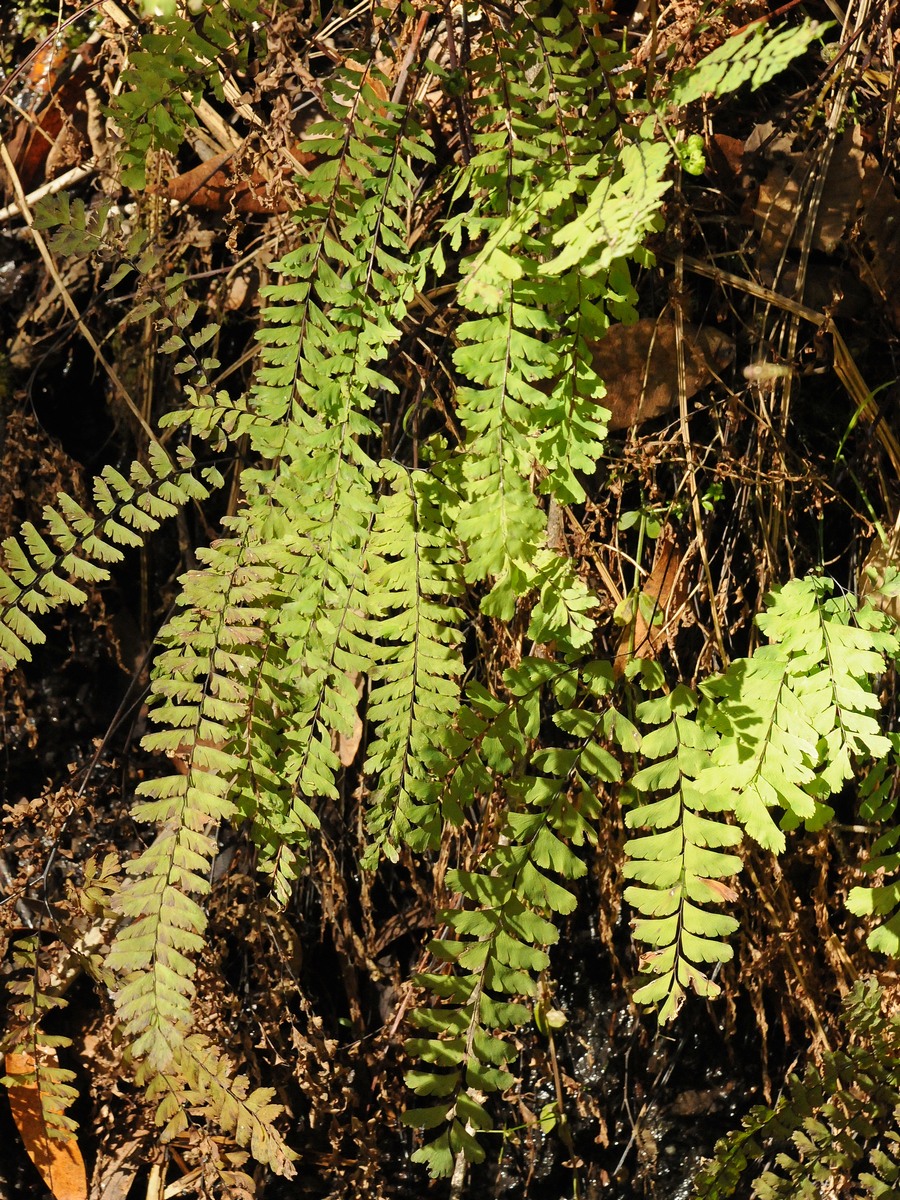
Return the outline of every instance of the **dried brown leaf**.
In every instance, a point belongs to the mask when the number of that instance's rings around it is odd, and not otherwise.
[[[52,1102],[41,1095],[37,1080],[8,1087],[9,1102],[13,1118],[29,1156],[56,1200],[87,1200],[87,1180],[84,1162],[76,1138],[64,1141],[50,1135],[45,1115],[45,1105],[52,1108]],[[35,1071],[35,1058],[27,1053],[7,1053],[5,1057],[6,1073],[11,1076],[33,1075]],[[46,1050],[46,1062],[55,1066],[56,1058],[52,1051]]]
[[[617,651],[615,663],[616,674],[620,674],[629,658],[655,658],[674,632],[673,625],[679,611],[686,602],[688,591],[686,575],[683,566],[683,555],[677,533],[670,524],[661,531],[657,544],[653,567],[629,622],[624,628]]]
[[[593,344],[594,367],[606,384],[607,392],[602,404],[611,411],[610,430],[623,430],[658,417],[677,405],[677,387],[676,334],[674,321],[665,319],[645,318],[632,325],[613,325],[601,342]],[[685,352],[688,399],[710,382],[714,372],[726,366],[734,357],[734,344],[730,338],[711,327],[699,327],[685,324]]]

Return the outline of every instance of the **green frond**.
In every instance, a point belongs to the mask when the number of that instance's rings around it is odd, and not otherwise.
[[[853,1195],[878,1200],[894,1195],[900,1172],[900,1135],[895,1124],[900,1097],[900,1019],[882,1015],[882,990],[874,980],[858,980],[842,1005],[843,1050],[823,1052],[821,1065],[809,1064],[801,1075],[790,1075],[787,1087],[774,1106],[754,1106],[740,1128],[717,1143],[715,1159],[701,1169],[693,1183],[697,1200],[719,1200],[734,1195],[750,1176],[755,1197],[773,1200],[824,1195],[837,1177],[845,1180]]]
[[[470,689],[469,705],[460,711],[460,737],[469,740],[471,765],[459,767],[486,794],[505,777],[506,800],[499,837],[474,870],[449,870],[445,882],[457,901],[438,915],[448,933],[429,945],[435,963],[449,965],[451,973],[431,972],[416,979],[445,1002],[438,1007],[414,1009],[411,1022],[433,1036],[410,1039],[407,1051],[436,1069],[416,1068],[407,1079],[418,1095],[445,1097],[440,1104],[407,1112],[406,1122],[427,1129],[447,1128],[413,1155],[433,1173],[450,1174],[457,1153],[476,1163],[484,1153],[473,1132],[493,1127],[483,1097],[509,1085],[505,1064],[517,1053],[507,1036],[530,1018],[530,1008],[519,1000],[536,996],[536,977],[550,964],[547,949],[559,939],[553,917],[573,912],[576,901],[570,885],[586,873],[576,848],[594,843],[599,803],[595,793],[596,780],[615,782],[620,778],[620,766],[600,742],[605,714],[571,705],[558,713],[559,728],[585,731],[578,745],[529,754],[540,726],[542,690],[575,699],[562,680],[578,673],[545,660],[528,659],[504,677],[511,702],[500,706],[479,689]]]
[[[663,178],[671,160],[671,151],[665,143],[639,140],[626,144],[619,157],[616,171],[599,178],[590,191],[583,211],[553,234],[553,246],[562,248],[543,268],[549,274],[559,275],[577,265],[583,274],[589,277],[613,267],[617,260],[634,257],[642,247],[648,232],[659,227],[659,215],[664,197],[672,183]]]
[[[284,1112],[281,1105],[272,1103],[274,1089],[261,1087],[251,1090],[246,1076],[234,1074],[230,1065],[206,1038],[192,1033],[178,1048],[171,1065],[166,1071],[156,1071],[147,1063],[140,1068],[138,1082],[146,1087],[148,1098],[157,1103],[156,1122],[162,1129],[162,1139],[167,1141],[185,1132],[189,1124],[188,1113],[205,1119],[251,1153],[254,1159],[285,1178],[296,1176],[296,1154],[290,1150],[274,1127],[274,1121]]]
[[[598,278],[577,257],[553,274],[547,270],[556,254],[552,231],[544,232],[548,217],[557,230],[568,220],[580,227],[589,208],[588,195],[609,172],[616,152],[602,143],[616,125],[608,106],[607,72],[622,64],[611,43],[585,33],[576,12],[535,3],[523,5],[508,28],[489,22],[493,53],[470,63],[475,100],[474,155],[460,176],[456,194],[466,192],[470,207],[445,223],[451,245],[459,246],[465,231],[471,239],[485,239],[480,249],[464,262],[458,300],[472,314],[458,329],[454,363],[466,382],[457,392],[457,413],[467,436],[460,463],[451,464],[449,477],[462,496],[456,530],[467,551],[466,580],[495,584],[482,606],[489,614],[509,620],[517,598],[541,583],[546,522],[536,500],[536,483],[564,502],[580,502],[585,496],[578,472],[593,473],[606,434],[603,384],[594,371],[588,339],[602,337],[608,324],[607,307],[630,313],[633,296],[622,255]],[[622,287],[607,286],[614,274]]]
[[[117,932],[106,964],[117,978],[116,1005],[122,1027],[138,1058],[145,1058],[154,1072],[167,1072],[193,1022],[195,956],[202,947],[206,916],[198,900],[208,893],[210,864],[216,852],[216,828],[236,815],[235,779],[243,760],[237,753],[237,731],[250,723],[257,690],[251,671],[265,609],[259,602],[269,597],[264,570],[256,570],[248,542],[219,544],[198,555],[208,566],[183,578],[182,607],[159,635],[163,650],[155,664],[150,717],[164,729],[144,736],[146,750],[165,753],[183,765],[183,772],[139,784],[135,817],[156,824],[159,832],[149,847],[127,867],[131,880],[122,886],[113,902],[128,922]]]
[[[797,27],[750,24],[739,31],[710,53],[695,66],[678,72],[668,89],[667,102],[682,107],[709,94],[720,97],[738,89],[748,83],[754,90],[777,76],[796,58],[804,53],[813,42],[821,38],[828,25],[807,19]]]
[[[626,888],[623,896],[640,914],[634,921],[634,937],[648,948],[642,954],[640,971],[652,978],[633,993],[636,1001],[657,1006],[661,1024],[675,1017],[689,989],[711,999],[721,992],[708,968],[730,960],[733,952],[726,940],[737,928],[737,920],[709,908],[737,898],[728,880],[741,870],[741,859],[728,851],[740,844],[740,830],[717,817],[726,804],[721,796],[696,784],[707,770],[717,739],[697,714],[697,695],[681,685],[669,694],[638,704],[637,719],[653,727],[641,738],[641,756],[650,761],[629,780],[639,802],[625,813],[627,829],[644,831],[626,841],[624,876],[637,882]]]
[[[867,875],[880,876],[883,882],[851,888],[846,905],[857,916],[879,918],[878,922],[866,937],[870,949],[895,957],[900,956],[900,824],[896,819],[898,797],[896,785],[897,764],[900,753],[900,734],[888,733],[890,751],[874,762],[860,786],[860,817],[874,828],[881,828],[862,867]]]
[[[94,481],[93,498],[99,516],[92,516],[69,496],[59,495],[58,509],[44,507],[45,533],[41,533],[31,522],[24,522],[19,536],[5,539],[0,560],[0,669],[31,658],[30,646],[42,644],[45,636],[30,614],[42,615],[68,604],[84,604],[88,596],[78,583],[93,584],[105,582],[110,576],[108,565],[122,560],[124,547],[142,546],[145,537],[192,500],[204,500],[223,480],[213,467],[197,473],[192,455],[186,448],[179,449],[177,470],[158,446],[150,449],[149,468],[135,461],[128,477],[107,466]]]
[[[218,57],[223,52],[245,61],[249,46],[248,36],[258,9],[257,0],[230,0],[229,5],[214,5],[204,10],[199,21],[173,15],[142,36],[139,49],[130,55],[121,88],[113,98],[109,112],[122,132],[122,183],[137,190],[145,186],[147,152],[161,149],[176,154],[184,138],[185,130],[198,124],[194,108],[208,88],[223,99]]]
[[[423,472],[409,473],[384,465],[393,486],[382,498],[368,550],[367,603],[376,640],[367,715],[374,728],[363,771],[377,781],[367,819],[374,840],[364,865],[374,866],[380,851],[395,859],[402,843],[419,850],[439,843],[441,825],[439,807],[427,797],[436,751],[456,713],[459,701],[458,678],[462,672],[458,626],[462,614],[451,602],[461,590],[458,549],[440,515],[448,503],[439,482]]]
[[[715,721],[722,737],[711,769],[702,776],[701,787],[712,791],[731,788],[735,793],[734,812],[749,834],[764,846],[779,852],[784,846],[784,832],[802,822],[820,824],[832,814],[823,801],[853,774],[852,759],[882,756],[890,746],[873,714],[880,706],[871,686],[884,667],[885,655],[896,653],[897,642],[881,615],[868,608],[857,614],[851,598],[831,596],[833,582],[819,576],[790,582],[775,597],[758,622],[773,644],[760,648],[752,658],[734,661],[725,675],[704,685],[704,691],[717,700]],[[771,815],[772,809],[785,811],[780,829]]]
[[[46,1032],[43,1023],[48,1014],[68,1007],[66,999],[46,981],[46,973],[39,960],[40,944],[37,934],[13,942],[12,963],[14,976],[5,982],[10,997],[3,1035],[0,1039],[0,1055],[6,1055],[7,1071],[19,1060],[30,1068],[25,1072],[0,1076],[0,1084],[8,1088],[25,1085],[37,1089],[44,1129],[49,1138],[63,1142],[71,1141],[79,1127],[68,1111],[79,1097],[75,1072],[58,1065],[56,1050],[72,1045],[70,1037]]]

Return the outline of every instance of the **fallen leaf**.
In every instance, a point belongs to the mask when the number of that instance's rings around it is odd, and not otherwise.
[[[670,524],[663,528],[657,541],[653,567],[644,585],[620,639],[614,663],[614,674],[620,676],[629,658],[656,658],[662,648],[673,634],[675,618],[687,600],[688,590],[686,575],[683,569],[683,555],[677,534]]]
[[[29,74],[26,95],[19,107],[20,118],[8,142],[8,149],[23,189],[27,192],[84,156],[87,140],[84,136],[86,121],[84,99],[88,78],[87,66],[73,56],[68,47],[56,50],[49,40],[42,53],[37,56]],[[69,144],[66,153],[62,154],[63,142]]]
[[[893,327],[900,329],[900,299],[895,283],[900,269],[900,200],[876,156],[867,149],[867,134],[859,125],[846,129],[835,145],[822,188],[816,222],[810,235],[802,218],[804,197],[809,198],[809,180],[817,162],[814,153],[796,154],[784,140],[763,145],[772,163],[759,189],[753,211],[760,252],[758,268],[761,282],[766,286],[776,286],[783,295],[800,299],[796,294],[796,267],[781,261],[788,248],[798,249],[806,235],[812,250],[831,256],[855,241],[860,251],[851,257],[866,289],[885,307]],[[835,308],[828,298],[816,294],[816,280],[807,278],[803,302],[812,308]],[[838,290],[844,297],[847,290],[842,284]],[[753,136],[745,144],[749,151]]]
[[[128,1200],[132,1190],[132,1186],[139,1171],[146,1166],[146,1148],[140,1140],[130,1140],[117,1149],[108,1159],[104,1157],[107,1148],[101,1147],[94,1171],[89,1200]]]
[[[357,755],[364,731],[363,724],[357,707],[354,719],[354,727],[351,735],[338,734],[338,754],[341,763],[345,768],[351,766]],[[357,672],[347,672],[356,690],[358,698],[361,698],[364,686],[364,678]]]
[[[707,146],[708,155],[711,168],[720,175],[725,173],[733,179],[740,176],[742,170],[745,145],[744,140],[720,133],[714,133]]]
[[[47,1100],[43,1104],[37,1081],[10,1085],[7,1089],[12,1115],[28,1155],[56,1200],[87,1200],[87,1182],[85,1165],[75,1136],[65,1141],[50,1135],[45,1115],[45,1105],[51,1107]],[[35,1071],[35,1058],[27,1053],[7,1053],[5,1057],[6,1074],[12,1076],[33,1075]],[[52,1050],[45,1050],[46,1062],[53,1067],[57,1065],[56,1057]]]
[[[161,191],[167,197],[189,207],[213,212],[278,213],[287,211],[289,206],[284,196],[272,195],[272,183],[260,171],[255,169],[248,174],[238,169],[232,151],[215,155],[187,172],[171,178]],[[313,156],[296,154],[298,160],[310,160]]]
[[[716,893],[720,900],[725,903],[733,904],[739,899],[738,894],[736,890],[721,880],[710,878],[698,877],[698,880],[703,886]]]
[[[608,427],[613,431],[626,429],[658,417],[678,404],[675,321],[655,318],[645,318],[632,325],[614,324],[602,340],[593,344],[594,368],[606,384],[607,392],[601,403],[612,412]],[[713,379],[713,371],[725,368],[734,358],[734,344],[729,337],[712,327],[697,327],[687,323],[684,327],[687,394],[688,399]]]
[[[870,155],[866,157],[862,188],[862,206],[861,233],[865,249],[864,261],[861,265],[861,278],[878,301],[886,304],[889,317],[894,328],[900,330],[900,294],[897,287],[897,280],[900,275],[900,202],[892,184],[875,158]]]

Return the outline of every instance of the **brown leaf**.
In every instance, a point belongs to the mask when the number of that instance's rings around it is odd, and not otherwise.
[[[363,723],[357,707],[352,734],[348,736],[342,733],[338,735],[338,754],[341,763],[345,768],[351,766],[357,755],[363,734]],[[348,672],[349,677],[356,689],[358,698],[361,698],[364,686],[364,680],[358,672]]]
[[[74,136],[76,123],[82,132],[85,124],[84,97],[88,74],[86,66],[80,63],[69,74],[65,73],[72,57],[70,49],[54,50],[50,42],[36,59],[29,76],[26,97],[20,106],[20,120],[9,140],[9,151],[23,189],[27,192],[74,162],[80,161],[85,140]],[[71,142],[69,149],[76,156],[68,162],[57,143],[61,137]],[[56,146],[55,163],[47,161]]]
[[[716,173],[733,179],[740,176],[742,170],[745,145],[743,140],[732,136],[720,133],[714,133],[707,145],[708,156],[711,166]]]
[[[129,1140],[124,1145],[111,1149],[101,1145],[95,1166],[91,1187],[90,1200],[128,1200],[136,1175],[145,1166],[146,1148],[141,1140]]]
[[[601,341],[593,344],[594,368],[606,384],[607,393],[602,402],[612,413],[608,427],[614,431],[629,428],[660,416],[678,404],[675,325],[673,320],[645,318],[630,326],[613,325]],[[728,365],[734,355],[734,345],[730,338],[711,327],[697,327],[686,323],[684,327],[687,393],[688,399],[712,380],[712,369],[718,370]]]
[[[900,330],[900,294],[897,287],[897,280],[900,275],[900,200],[890,180],[874,157],[870,155],[866,157],[862,188],[862,207],[861,232],[866,252],[861,263],[863,281],[878,300],[886,305],[889,318],[895,329]]]
[[[179,774],[186,776],[190,774],[194,746],[207,747],[217,750],[221,750],[225,743],[219,740],[202,738],[196,738],[193,742],[183,742],[173,753],[167,756]]]
[[[185,173],[171,178],[161,191],[169,198],[190,207],[214,212],[279,213],[287,211],[289,206],[284,196],[272,191],[272,183],[261,170],[255,169],[246,174],[237,167],[234,152],[225,152],[214,156]],[[295,150],[294,159],[302,164],[312,162],[316,156]]]
[[[658,539],[653,567],[634,609],[631,619],[624,629],[617,649],[614,670],[618,677],[624,669],[625,663],[631,658],[656,658],[674,631],[673,627],[676,616],[687,600],[688,590],[686,574],[682,567],[683,557],[678,535],[670,524],[663,528]]]
[[[57,1200],[87,1200],[87,1182],[85,1166],[76,1138],[65,1141],[50,1136],[44,1113],[44,1105],[53,1106],[45,1100],[43,1105],[38,1083],[34,1081],[7,1087],[12,1115],[28,1154],[49,1189]],[[35,1060],[29,1053],[7,1053],[5,1057],[7,1075],[27,1075],[35,1072]],[[48,1065],[56,1065],[56,1055],[51,1050],[45,1052]]]
[[[788,246],[797,249],[808,236],[811,249],[830,255],[854,241],[862,243],[862,252],[852,257],[865,286],[885,308],[894,328],[900,328],[900,301],[896,281],[900,266],[900,201],[890,180],[875,155],[868,150],[867,132],[858,125],[846,129],[835,145],[822,189],[816,222],[811,234],[804,222],[801,192],[805,180],[808,194],[810,173],[815,169],[816,158],[812,151],[802,155],[775,143],[779,159],[772,164],[760,188],[754,210],[754,221],[759,237],[761,282],[769,287],[776,284],[776,268]],[[782,294],[797,298],[796,267],[789,263],[779,268],[777,287]],[[813,308],[835,307],[833,299],[816,295],[815,278],[808,278],[802,302]],[[838,289],[843,296],[847,289],[842,283]]]
[[[778,261],[788,244],[799,247],[807,234],[803,215],[807,208],[801,201],[801,192],[808,201],[809,176],[815,165],[817,151],[803,154],[788,154],[785,160],[773,164],[760,187],[754,213],[761,255],[771,261]],[[854,127],[846,130],[834,147],[826,175],[810,243],[812,249],[831,254],[842,244],[847,229],[856,219],[863,192],[863,178],[866,167],[866,157],[860,127]]]
[[[737,891],[722,881],[717,879],[698,877],[699,881],[713,892],[715,892],[722,902],[733,903],[737,901],[738,897]]]

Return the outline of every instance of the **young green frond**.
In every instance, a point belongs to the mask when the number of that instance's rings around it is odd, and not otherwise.
[[[198,20],[172,15],[163,23],[141,37],[139,48],[129,56],[129,65],[123,79],[124,87],[116,92],[111,108],[114,119],[122,132],[122,180],[128,187],[142,189],[146,182],[146,166],[148,151],[161,149],[177,153],[186,129],[197,125],[195,109],[206,88],[212,88],[222,100],[222,79],[217,59],[222,53],[244,60],[249,48],[247,35],[258,12],[257,0],[229,0],[229,4],[209,6]]]
[[[807,20],[795,27],[751,23],[732,36],[693,67],[678,72],[668,89],[667,102],[681,107],[710,94],[720,97],[738,89],[748,82],[755,90],[783,71],[793,60],[806,51],[813,42],[821,38],[827,26],[815,21]]]
[[[462,496],[456,529],[469,557],[464,570],[468,582],[488,580],[495,586],[482,605],[485,612],[509,620],[518,597],[539,585],[547,522],[535,499],[536,484],[567,503],[585,498],[577,472],[593,472],[605,438],[604,388],[593,368],[588,339],[601,337],[608,322],[604,304],[615,292],[579,268],[558,279],[546,274],[547,260],[555,253],[550,234],[540,227],[549,216],[556,229],[568,219],[580,223],[585,205],[579,193],[608,173],[612,159],[597,144],[613,127],[604,72],[619,64],[610,43],[586,34],[576,12],[536,3],[522,6],[508,30],[491,18],[489,28],[493,52],[469,64],[478,112],[473,123],[474,155],[460,177],[457,192],[467,192],[470,206],[445,224],[452,245],[459,246],[463,235],[486,238],[479,250],[464,262],[458,300],[472,315],[457,328],[456,367],[467,382],[457,391],[457,412],[466,435],[461,461],[451,465],[451,480]],[[571,55],[578,56],[578,71],[571,69]]]

